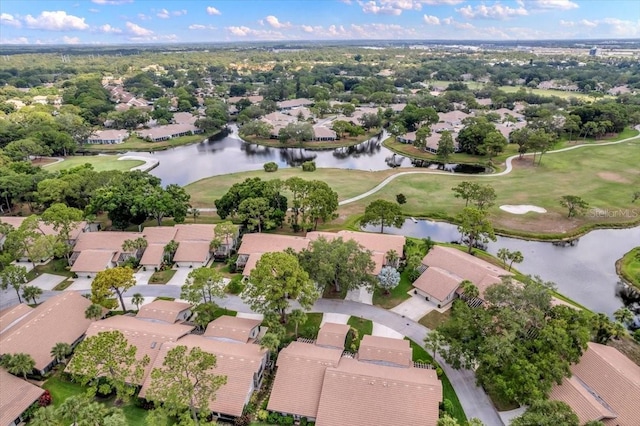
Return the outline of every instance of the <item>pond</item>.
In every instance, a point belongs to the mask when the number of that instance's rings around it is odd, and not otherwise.
[[[603,312],[609,315],[622,306],[622,301],[616,294],[616,285],[619,279],[615,269],[615,262],[634,247],[640,245],[640,227],[626,229],[606,229],[593,231],[580,238],[574,246],[558,246],[548,242],[530,241],[498,236],[497,241],[488,243],[487,251],[495,256],[500,248],[522,251],[525,260],[515,268],[526,274],[538,275],[546,281],[551,281],[555,283],[559,292],[597,312]],[[388,228],[385,232],[421,238],[431,237],[434,241],[447,242],[457,241],[460,237],[456,226],[448,223],[407,219],[402,228]],[[367,227],[366,230],[375,231],[375,227]]]
[[[318,168],[334,168],[378,171],[394,167],[439,167],[435,164],[423,164],[394,153],[381,145],[385,136],[374,138],[352,147],[322,150],[311,150],[300,148],[273,148],[244,142],[237,135],[237,131],[232,127],[233,132],[224,134],[203,142],[152,153],[130,152],[126,154],[153,158],[159,160],[159,165],[150,172],[161,179],[164,185],[173,183],[181,185],[185,185],[207,177],[232,173],[262,169],[264,163],[274,161],[280,168],[300,166],[304,161],[314,160]],[[483,167],[451,164],[445,164],[445,169],[453,172],[480,173],[485,171]]]

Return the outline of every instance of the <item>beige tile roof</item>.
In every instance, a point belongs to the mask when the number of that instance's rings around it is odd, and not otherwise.
[[[618,416],[614,419],[603,419],[604,425],[628,426],[637,426],[640,413],[640,367],[626,357],[615,348],[594,343],[588,343],[588,348],[583,355],[579,363],[571,367],[572,374],[591,394],[595,394],[600,403],[604,402],[604,407]],[[581,416],[592,415],[596,409],[599,415],[602,409],[598,408],[585,408],[585,400],[579,397],[576,392],[566,388],[565,384],[552,390],[553,397],[570,405]]]
[[[78,252],[86,250],[112,250],[121,252],[123,243],[127,240],[134,240],[140,237],[144,237],[142,233],[128,232],[104,231],[99,232],[87,232],[80,234],[73,251]]]
[[[55,344],[61,342],[72,344],[84,334],[92,321],[85,317],[85,310],[92,302],[75,291],[66,291],[47,300],[41,304],[12,327],[0,335],[0,353],[29,353],[35,361],[36,369],[43,370],[53,361],[50,351]]]
[[[217,365],[213,372],[218,375],[223,375],[227,377],[227,383],[219,389],[215,396],[215,400],[210,403],[209,407],[213,411],[235,416],[240,416],[252,390],[254,374],[258,373],[267,354],[266,350],[255,344],[238,344],[212,340],[204,337],[191,334],[175,342],[163,344],[160,351],[153,364],[153,368],[162,368],[162,364],[168,351],[177,345],[183,345],[189,348],[200,347],[203,351],[217,355]],[[148,375],[140,391],[140,396],[144,397],[151,383],[151,379]]]
[[[99,272],[105,270],[111,264],[112,260],[118,252],[117,250],[82,250],[70,269],[73,272]]]
[[[308,417],[316,417],[326,368],[335,367],[340,362],[343,350],[339,349],[324,348],[311,344],[294,341],[279,353],[277,363],[277,371],[267,409],[272,411],[288,413]]]
[[[156,267],[162,264],[164,255],[164,248],[166,244],[149,244],[146,248],[140,260],[140,265],[145,266]]]
[[[252,253],[247,260],[243,269],[243,276],[249,276],[252,270],[256,267],[257,263],[260,259],[262,257],[263,253]]]
[[[440,268],[434,266],[427,268],[413,284],[414,287],[428,294],[441,301],[445,300],[447,296],[457,289],[463,280],[459,276]]]
[[[11,327],[17,324],[21,318],[33,311],[33,308],[24,303],[6,309],[0,312],[0,335],[6,331]]]
[[[378,336],[364,335],[361,341],[357,356],[358,361],[378,362],[388,364],[392,364],[407,367],[412,366],[412,351],[408,340],[384,337]]]
[[[175,238],[177,231],[177,227],[170,227],[163,226],[159,227],[145,227],[142,233],[149,244],[163,244],[165,245]]]
[[[228,339],[239,342],[246,343],[249,341],[250,334],[253,329],[261,324],[261,320],[246,318],[241,318],[225,315],[224,315],[209,323],[203,335],[205,337]]]
[[[568,404],[577,415],[581,424],[594,420],[601,420],[605,418],[614,418],[618,416],[601,400],[591,393],[584,385],[578,377],[574,376],[572,377],[563,379],[561,386],[555,386],[549,395],[549,399],[562,401]]]
[[[459,277],[463,280],[468,280],[475,284],[478,288],[482,297],[487,287],[491,284],[500,282],[500,276],[512,276],[513,273],[455,248],[439,246],[434,246],[422,260],[422,264],[432,267],[437,267]]]
[[[343,358],[338,366],[327,368],[324,378],[317,416],[316,426],[364,426],[386,424],[409,426],[436,426],[439,414],[438,406],[442,398],[442,386],[434,370],[414,368],[400,368],[362,363],[350,358]]]
[[[22,379],[12,375],[3,369],[0,369],[0,425],[13,425],[14,420],[17,418],[39,398],[44,392],[44,390]]]
[[[10,224],[14,228],[19,228],[26,218],[27,217],[6,217],[2,216],[4,217],[0,217],[0,223],[5,223]],[[76,240],[88,223],[84,221],[77,223],[70,231],[69,235],[71,240]],[[37,227],[46,235],[56,235],[59,233],[52,228],[54,226],[48,225],[41,221]]]
[[[174,342],[191,332],[194,327],[182,324],[169,324],[155,323],[129,316],[117,315],[93,323],[86,333],[87,337],[94,336],[101,332],[114,331],[120,331],[126,338],[129,344],[136,346],[137,350],[136,355],[137,359],[142,359],[145,355],[149,356],[151,362],[145,369],[143,378],[139,384],[141,384],[151,371],[152,365],[163,343],[168,342]],[[69,368],[73,368],[71,363]]]
[[[208,259],[210,250],[210,240],[208,241],[184,241],[180,242],[178,248],[175,253],[173,258],[174,262],[204,262]]]
[[[346,336],[350,329],[350,326],[346,324],[340,324],[327,322],[322,325],[319,331],[315,344],[320,346],[337,348],[340,349],[344,349]]]
[[[160,300],[156,300],[152,302],[141,306],[136,316],[138,318],[161,321],[167,323],[172,324],[181,319],[177,316],[184,311],[191,309],[192,305],[189,303],[174,301]]]
[[[304,237],[281,235],[275,234],[252,233],[243,235],[241,245],[238,251],[239,254],[246,254],[274,252],[281,252],[288,248],[291,248],[298,252],[308,247],[309,243],[308,239]]]
[[[214,233],[215,225],[211,224],[180,224],[175,226],[177,231],[174,239],[179,242],[188,241],[205,241],[208,243],[214,239]]]

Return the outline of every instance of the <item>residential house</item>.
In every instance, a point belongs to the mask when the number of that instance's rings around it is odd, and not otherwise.
[[[69,238],[67,242],[71,247],[75,246],[77,239],[82,233],[91,231],[91,227],[86,221],[80,221],[69,231]],[[20,227],[27,217],[9,216],[0,217],[0,223],[4,223],[9,225],[15,229]],[[58,233],[52,226],[40,221],[37,228],[45,235],[58,235]],[[6,237],[5,235],[0,234],[0,249],[2,248]],[[21,261],[28,261],[26,256],[17,260]]]
[[[313,141],[335,141],[337,138],[336,132],[328,127],[319,125],[313,126],[314,136]]]
[[[577,415],[581,424],[593,421],[600,421],[606,426],[638,426],[640,416],[640,367],[616,349],[612,347],[590,342],[580,361],[571,367],[572,377],[564,378],[561,385],[555,385],[548,398],[564,402],[570,406]]]
[[[118,130],[98,130],[93,132],[87,139],[86,143],[91,144],[119,144],[124,142],[129,136],[129,131],[122,129]]]
[[[242,318],[223,315],[208,324],[203,336],[222,341],[234,343],[253,343],[259,336],[261,329],[261,320],[250,318]]]
[[[174,342],[163,343],[158,354],[152,362],[151,368],[161,368],[168,351],[179,345],[191,348],[197,347],[206,352],[216,355],[216,363],[215,374],[226,377],[226,382],[217,392],[214,400],[210,401],[209,407],[215,419],[225,419],[229,420],[241,416],[253,392],[260,387],[268,359],[268,351],[254,343],[234,343],[212,338],[190,334]],[[151,375],[147,375],[140,391],[139,396],[144,398],[152,382]]]
[[[267,410],[315,421],[317,425],[331,426],[380,424],[384,422],[405,425],[437,425],[439,404],[442,400],[442,386],[434,369],[413,364],[411,348],[407,340],[365,336],[356,355],[344,352],[341,347],[345,343],[332,340],[330,348],[319,344],[329,334],[337,330],[336,325],[327,323],[322,326],[317,340],[313,343],[298,341],[293,342],[280,352],[277,362],[277,370]]]
[[[474,256],[452,247],[434,246],[421,262],[423,271],[419,278],[413,284],[416,292],[427,299],[432,301],[440,306],[444,306],[452,302],[459,291],[460,284],[465,280],[471,281],[478,289],[480,302],[482,302],[484,293],[489,286],[500,283],[503,276],[514,276],[512,273]]]
[[[15,376],[0,368],[0,426],[12,426],[22,424],[25,419],[22,418],[23,414],[32,404],[36,402],[45,391],[39,387],[29,382]]]
[[[139,137],[153,142],[164,141],[180,137],[203,133],[203,130],[198,128],[193,124],[186,124],[170,124],[147,129],[137,130],[136,133]]]
[[[148,270],[159,270],[164,262],[165,258],[165,246],[175,239],[177,231],[177,227],[167,227],[161,226],[159,227],[145,227],[142,233],[148,244],[140,260],[140,266]]]
[[[313,105],[314,101],[304,98],[298,98],[296,99],[287,100],[276,103],[280,110],[290,110],[299,107],[303,107]]]
[[[326,322],[321,326],[314,345],[327,348],[344,349],[347,335],[351,328],[349,325]]]
[[[308,247],[310,241],[304,237],[282,235],[274,234],[250,233],[243,236],[241,245],[238,250],[238,258],[235,266],[239,269],[243,268],[243,276],[248,277],[250,273],[255,267],[262,254],[269,252],[284,252],[288,247],[298,252]]]
[[[0,319],[0,355],[20,353],[27,353],[35,360],[35,372],[41,375],[47,373],[56,364],[56,360],[51,354],[51,349],[58,343],[67,343],[73,347],[83,338],[87,329],[92,322],[85,317],[85,311],[92,302],[75,291],[67,291],[50,298],[35,308],[28,308],[23,304],[2,312]]]
[[[156,300],[148,304],[142,305],[136,314],[136,318],[153,322],[165,323],[170,324],[181,323],[188,320],[192,314],[192,304],[183,302],[162,300]]]
[[[122,246],[126,240],[134,240],[138,238],[143,237],[143,233],[126,232],[104,231],[98,232],[84,233],[80,235],[73,249],[72,257],[70,257],[71,271],[75,273],[80,277],[93,278],[100,271],[122,265],[127,259],[136,255],[134,252],[125,251]]]
[[[174,255],[173,260],[177,267],[184,267],[195,268],[204,266],[211,260],[212,256],[211,242],[215,237],[214,231],[215,225],[207,224],[182,224],[174,226],[177,230],[174,239],[178,244],[178,248]]]

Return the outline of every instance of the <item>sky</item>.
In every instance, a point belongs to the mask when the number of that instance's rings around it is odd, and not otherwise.
[[[1,0],[0,5],[0,44],[95,44],[265,41],[383,39],[453,40],[601,39],[640,38],[640,0],[518,0],[487,1],[471,0],[190,0],[174,1],[150,0]]]

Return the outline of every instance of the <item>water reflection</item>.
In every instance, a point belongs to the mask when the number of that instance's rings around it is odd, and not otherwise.
[[[580,238],[575,246],[558,246],[548,242],[529,241],[506,237],[498,237],[496,242],[488,243],[487,251],[495,255],[500,248],[522,251],[525,260],[516,267],[523,273],[541,276],[544,280],[556,283],[558,291],[597,312],[603,312],[610,315],[623,304],[616,292],[616,285],[619,280],[615,268],[615,262],[634,247],[640,245],[640,227],[628,229],[595,230]],[[385,228],[385,232],[421,238],[431,237],[435,241],[446,242],[457,241],[461,238],[456,226],[448,223],[419,220],[406,220],[402,228]],[[376,232],[375,227],[367,227],[366,230]]]

